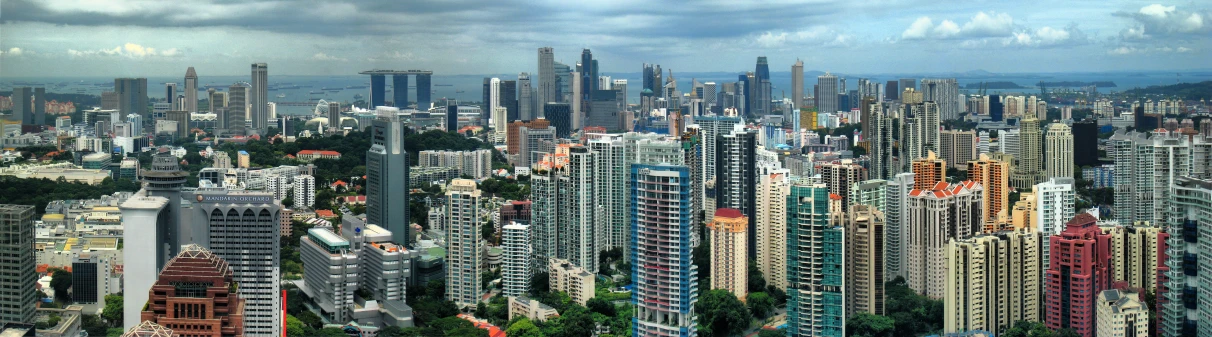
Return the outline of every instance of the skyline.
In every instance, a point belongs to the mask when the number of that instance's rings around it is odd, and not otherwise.
[[[804,61],[805,69],[843,73],[952,73],[982,70],[997,73],[1019,73],[1207,70],[1200,61],[1212,45],[1212,6],[1189,3],[1070,1],[1059,7],[1036,1],[1005,3],[954,3],[944,10],[936,3],[893,0],[859,4],[831,1],[788,1],[772,4],[700,3],[694,6],[628,1],[593,3],[503,3],[468,0],[451,3],[420,3],[364,4],[342,1],[315,3],[200,1],[132,1],[14,0],[1,3],[0,66],[8,76],[178,76],[187,65],[205,74],[238,75],[252,62],[270,63],[273,75],[346,75],[369,69],[426,69],[449,75],[536,72],[538,47],[553,46],[557,61],[574,65],[581,48],[590,48],[602,63],[602,72],[636,72],[642,63],[657,63],[676,72],[723,72],[751,69],[757,56],[767,56],[775,73],[785,71],[798,58]]]

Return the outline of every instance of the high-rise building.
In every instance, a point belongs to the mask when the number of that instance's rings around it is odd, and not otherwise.
[[[622,137],[615,135],[607,135],[587,141],[589,148],[595,154],[594,163],[594,176],[593,185],[596,204],[600,206],[596,218],[599,229],[606,241],[604,247],[626,249],[629,244],[629,225],[627,215],[627,180],[628,175],[626,169],[629,163],[635,163],[625,157]]]
[[[902,172],[901,165],[894,163],[894,158],[897,154],[893,147],[897,141],[894,137],[894,120],[898,120],[893,111],[888,111],[883,103],[871,103],[868,108],[871,121],[865,121],[871,129],[864,129],[864,139],[868,144],[870,163],[869,176],[873,179],[891,179],[897,172]]]
[[[1201,137],[1189,137],[1170,132],[1156,132],[1151,137],[1144,133],[1131,132],[1125,133],[1121,131],[1111,137],[1108,152],[1114,160],[1115,216],[1122,223],[1131,223],[1145,221],[1156,224],[1165,222],[1168,196],[1171,186],[1178,177],[1188,176],[1198,179],[1212,179],[1212,141]]]
[[[1074,217],[1075,184],[1073,178],[1053,178],[1032,186],[1032,192],[1036,198],[1037,223],[1040,227],[1039,230],[1047,235],[1059,235],[1067,226],[1067,222]]]
[[[901,210],[906,222],[901,234],[906,251],[904,266],[909,287],[932,298],[943,298],[945,294],[945,249],[947,240],[968,238],[983,231],[983,186],[970,180],[955,184],[940,182],[928,190],[916,189],[910,191]]]
[[[962,171],[967,170],[967,163],[973,160],[976,154],[976,131],[943,130],[939,132],[941,157],[948,163],[952,164],[950,168],[954,168]]]
[[[925,157],[913,160],[911,166],[915,182],[914,189],[925,190],[933,189],[935,185],[946,180],[946,173],[947,165],[945,160],[937,158],[935,152],[927,152]]]
[[[1103,234],[1096,225],[1097,219],[1086,213],[1081,213],[1068,222],[1064,231],[1050,237],[1050,254],[1044,290],[1045,294],[1045,325],[1050,329],[1056,330],[1070,328],[1075,330],[1080,336],[1089,337],[1095,336],[1096,294],[1110,288],[1112,279],[1109,263],[1111,259],[1110,252],[1110,235]]]
[[[1111,235],[1111,250],[1112,258],[1111,270],[1113,274],[1112,280],[1126,282],[1128,287],[1141,289],[1146,292],[1155,292],[1157,288],[1160,272],[1165,266],[1164,255],[1165,241],[1171,235],[1158,225],[1147,225],[1142,223],[1135,225],[1126,225],[1101,228],[1103,232]]]
[[[1200,281],[1212,262],[1212,252],[1199,248],[1212,242],[1212,235],[1206,229],[1212,226],[1212,180],[1181,177],[1175,180],[1172,192],[1167,195],[1166,199],[1171,211],[1168,215],[1165,224],[1170,235],[1163,259],[1165,266],[1159,270],[1157,296],[1158,336],[1212,336],[1212,325],[1209,319],[1212,315],[1212,306],[1200,301],[1200,297],[1212,293],[1212,284]]]
[[[1010,173],[1010,164],[990,158],[982,153],[976,160],[967,162],[967,179],[975,181],[985,187],[984,192],[985,232],[991,232],[995,231],[997,217],[1003,211],[1007,210],[1010,206],[1009,194],[1010,190],[1009,181]]]
[[[518,116],[514,117],[506,122],[511,122],[514,120],[529,120],[536,117],[535,109],[537,106],[537,102],[529,73],[523,72],[518,75],[517,83],[518,95]]]
[[[753,228],[755,219],[756,185],[757,174],[756,165],[756,133],[746,130],[741,124],[735,124],[732,132],[720,135],[716,140],[716,159],[715,192],[716,208],[730,208],[740,210],[750,221],[749,228]],[[754,231],[747,231],[747,258],[756,257],[756,237]]]
[[[1150,317],[1146,304],[1138,300],[1139,294],[1133,292],[1116,289],[1111,289],[1100,292],[1096,302],[1097,309],[1096,328],[1092,335],[1099,336],[1149,336]]]
[[[1046,167],[1046,171],[1047,177],[1074,177],[1075,156],[1074,149],[1074,136],[1070,130],[1070,127],[1062,123],[1053,123],[1049,125],[1046,135],[1046,147],[1045,152],[1047,160]]]
[[[482,242],[479,235],[481,226],[480,205],[482,194],[474,180],[464,179],[455,179],[449,185],[446,194],[447,198],[446,213],[447,225],[446,232],[448,240],[446,263],[446,298],[461,307],[473,307],[479,302],[482,294],[481,283]]]
[[[118,99],[118,104],[117,108],[122,115],[134,113],[150,118],[147,111],[148,107],[147,82],[146,78],[116,78],[114,81],[114,90]]]
[[[1091,119],[1089,120],[1074,122],[1072,126],[1073,150],[1073,167],[1097,166],[1100,164],[1098,159],[1099,127],[1096,120]]]
[[[816,105],[819,113],[833,113],[838,111],[839,102],[837,98],[838,86],[837,77],[827,72],[826,75],[818,76],[817,91],[815,95]]]
[[[882,212],[886,209],[887,191],[887,181],[880,179],[871,179],[851,184],[848,196],[849,196],[847,209],[859,205],[864,205],[868,206],[873,210],[878,210]]]
[[[790,195],[787,199],[788,226],[787,301],[787,330],[789,336],[844,336],[846,317],[845,290],[845,228],[829,226],[829,192],[823,184],[806,185],[797,183],[790,188]]]
[[[867,180],[868,177],[866,169],[850,160],[844,159],[839,162],[821,164],[820,167],[821,182],[825,184],[831,194],[835,194],[841,197],[842,201],[841,207],[843,212],[847,211],[851,202],[851,197],[849,192],[852,185]]]
[[[248,100],[251,93],[248,83],[235,83],[229,87],[227,94],[227,106],[225,120],[225,126],[229,131],[237,133],[242,133],[247,124],[249,109]]]
[[[303,279],[308,296],[317,308],[320,315],[328,321],[347,322],[353,319],[354,296],[358,288],[358,256],[348,240],[333,232],[331,227],[316,227],[307,230],[307,235],[299,239],[300,243],[299,251],[304,267]]]
[[[147,291],[149,300],[134,305],[145,308],[132,322],[148,322],[172,329],[174,336],[203,336],[212,337],[253,335],[254,331],[248,331],[245,326],[248,300],[242,297],[241,292],[251,285],[237,284],[236,269],[220,256],[198,245],[183,246],[180,253],[165,265],[156,278],[154,285]]]
[[[560,214],[556,229],[559,234],[560,246],[557,250],[557,256],[568,260],[572,263],[592,272],[598,271],[599,253],[602,235],[599,231],[600,220],[595,217],[599,200],[595,194],[595,153],[585,146],[572,146],[568,151],[568,163],[565,167],[565,174],[559,178],[558,183],[562,197],[559,202]]]
[[[563,292],[567,293],[572,301],[584,305],[595,296],[595,278],[594,274],[580,267],[574,265],[565,260],[552,257],[544,268],[549,271],[549,287],[552,292]]]
[[[952,240],[947,244],[945,262],[944,333],[959,333],[979,330],[1002,333],[1020,321],[1040,321],[1043,301],[1042,266],[1040,258],[1041,246],[1047,242],[1041,234],[1027,228],[979,235],[968,239]]]
[[[165,87],[164,94],[165,92],[165,98],[164,102],[168,103],[171,109],[183,110],[183,106],[182,102],[178,100],[174,100],[177,95],[178,83],[164,83]]]
[[[950,120],[959,119],[959,115],[963,110],[962,106],[964,102],[960,102],[959,86],[955,78],[932,79],[928,78],[921,81],[921,91],[923,95],[923,100],[935,102],[939,108],[939,115],[942,120]]]
[[[32,98],[33,92],[30,87],[18,87],[13,89],[10,98],[12,105],[12,113],[13,119],[21,121],[21,124],[28,125],[36,125],[35,118],[33,111]]]
[[[722,208],[716,210],[712,221],[706,225],[711,247],[711,270],[710,280],[712,289],[721,289],[726,290],[743,300],[746,296],[748,288],[747,278],[746,237],[748,218],[735,209]]]
[[[189,67],[185,75],[184,82],[184,108],[183,110],[191,112],[198,112],[197,107],[198,97],[197,99],[198,87],[198,77],[193,67]]]
[[[715,116],[694,117],[694,122],[698,125],[701,132],[702,150],[702,166],[704,174],[703,181],[710,181],[714,180],[716,175],[717,155],[717,140],[723,135],[732,132],[734,126],[742,123],[741,119],[737,117]],[[702,198],[704,196],[695,196]]]
[[[762,174],[759,178],[756,195],[756,216],[754,229],[756,238],[756,263],[758,268],[767,279],[767,284],[783,290],[787,289],[787,224],[786,201],[790,191],[790,172],[786,169],[776,169],[767,174]]]
[[[884,286],[886,278],[885,271],[885,218],[883,213],[876,208],[866,205],[854,205],[845,215],[846,250],[845,261],[845,291],[846,315],[852,315],[862,312],[885,316],[885,297]]]
[[[293,187],[293,198],[295,207],[303,207],[310,208],[315,205],[315,178],[309,175],[299,175],[294,178]]]
[[[941,140],[939,131],[941,127],[937,104],[933,102],[922,102],[902,105],[901,114],[902,118],[901,133],[901,154],[902,162],[906,164],[912,160],[927,156],[928,152],[940,153]],[[913,92],[905,92],[903,96],[908,97],[921,95]]]
[[[6,272],[0,273],[0,325],[7,323],[29,324],[34,322],[37,297],[35,288],[38,276],[35,270],[34,237],[34,225],[35,207],[30,205],[7,205],[0,205],[0,237],[4,238],[0,243],[0,268]]]
[[[530,224],[523,222],[512,222],[502,227],[503,266],[501,270],[502,274],[503,295],[514,297],[529,294],[531,279],[533,275],[533,253],[531,249],[531,238]]]
[[[119,291],[120,285],[110,282],[110,276],[113,269],[112,261],[87,252],[82,252],[72,260],[71,270],[72,278],[72,284],[71,297],[73,302],[85,304],[94,303],[103,303],[105,295]]]
[[[696,227],[691,221],[691,177],[687,166],[667,165],[635,164],[630,167],[629,195],[644,196],[635,198],[630,206],[631,227],[634,244],[630,245],[631,278],[636,286],[632,294],[636,306],[633,327],[633,336],[694,336],[698,333],[694,308],[698,295],[698,269],[692,262],[690,236]]]
[[[905,242],[905,235],[907,220],[905,207],[909,193],[913,188],[914,182],[913,173],[900,173],[888,180],[885,189],[885,205],[883,209],[885,216],[885,228],[886,232],[885,245],[885,273],[889,281],[899,276],[908,280],[908,276],[905,272],[905,256],[907,252]]]
[[[1018,161],[1011,178],[1011,185],[1017,189],[1024,190],[1037,183],[1046,179],[1043,169],[1043,148],[1041,130],[1039,121],[1032,116],[1029,116],[1020,122],[1020,146],[1019,153],[1014,155]]]
[[[481,120],[488,120],[491,113],[492,114],[501,103],[500,89],[501,79],[494,77],[485,77],[483,80],[483,89],[481,107]]]
[[[379,116],[372,122],[371,136],[372,144],[366,155],[367,223],[383,226],[393,234],[392,241],[410,248],[412,240],[408,209],[408,155],[405,151],[403,123],[396,114],[398,109],[383,107],[378,109]]]
[[[251,65],[251,88],[248,101],[250,106],[250,118],[252,121],[252,126],[257,134],[264,134],[268,128],[270,117],[268,113],[268,92],[267,65],[264,63],[255,63]]]
[[[792,77],[791,81],[792,99],[793,108],[798,111],[799,107],[803,106],[804,83],[803,72],[803,61],[798,59],[791,69]]]

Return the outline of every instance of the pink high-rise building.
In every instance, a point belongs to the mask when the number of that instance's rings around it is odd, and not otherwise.
[[[1095,306],[1098,294],[1102,291],[1110,288],[1112,275],[1110,264],[1111,235],[1103,233],[1096,225],[1097,219],[1086,213],[1081,213],[1067,223],[1064,231],[1050,238],[1050,253],[1045,285],[1045,325],[1051,329],[1073,328],[1079,335],[1086,337],[1095,337],[1095,324],[1096,311]]]

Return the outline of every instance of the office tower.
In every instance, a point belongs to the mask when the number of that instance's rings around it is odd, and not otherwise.
[[[944,297],[945,251],[946,242],[951,239],[964,239],[982,232],[984,215],[983,210],[983,186],[971,180],[955,184],[939,183],[927,190],[917,189],[910,191],[901,210],[906,223],[901,234],[907,253],[904,257],[907,279],[909,287],[929,297],[938,299]]]
[[[1212,141],[1201,137],[1189,137],[1171,133],[1154,133],[1151,137],[1144,133],[1118,131],[1110,139],[1108,152],[1114,160],[1115,202],[1115,217],[1123,223],[1146,221],[1155,224],[1166,223],[1167,201],[1171,186],[1177,177],[1189,176],[1198,179],[1212,179]]]
[[[0,205],[0,234],[4,239],[0,244],[0,266],[5,272],[0,274],[0,320],[0,324],[9,323],[29,324],[34,322],[37,298],[35,287],[38,276],[35,270],[34,237],[34,225],[35,207],[28,205]]]
[[[184,110],[191,112],[198,112],[197,107],[198,77],[193,67],[189,67],[185,75],[184,82]]]
[[[37,103],[32,102],[35,93],[31,87],[18,87],[13,89],[11,97],[12,109],[12,115],[14,120],[19,120],[24,125],[43,125],[38,121],[45,118],[37,115],[35,111]],[[44,90],[42,87],[37,89]]]
[[[716,175],[717,157],[717,141],[722,135],[730,133],[734,128],[734,126],[742,123],[741,119],[737,117],[713,116],[702,116],[694,119],[694,123],[698,124],[702,133],[701,137],[702,141],[702,165],[704,174],[703,181],[709,181],[714,180]]]
[[[227,99],[228,95],[224,92],[217,92],[213,87],[207,90],[208,112],[214,113],[218,113],[220,108],[227,108]],[[223,116],[218,116],[218,122],[221,128],[225,128]]]
[[[495,112],[496,108],[501,106],[502,99],[500,90],[501,82],[500,78],[490,77],[485,77],[483,82],[483,95],[481,109],[481,119],[487,120],[492,113]]]
[[[309,297],[325,320],[337,322],[347,322],[353,319],[354,301],[354,294],[358,289],[358,255],[351,247],[351,243],[346,239],[334,233],[332,227],[315,227],[307,230],[307,235],[301,238],[299,251],[304,267],[303,279],[308,290]]]
[[[895,100],[900,100],[900,92],[904,89],[901,89],[899,85],[899,81],[893,80],[886,82],[885,86],[886,96],[887,99],[897,101]]]
[[[1095,120],[1086,120],[1082,121],[1074,122],[1072,126],[1073,150],[1073,160],[1072,165],[1076,167],[1095,166],[1099,165],[1098,154],[1098,133],[1099,128]]]
[[[412,235],[409,225],[408,202],[409,198],[408,183],[408,156],[404,148],[404,125],[397,115],[395,108],[378,108],[379,115],[372,123],[371,135],[372,144],[366,155],[366,206],[366,223],[380,225],[392,232],[392,241],[407,247],[411,247]]]
[[[690,236],[696,229],[690,218],[691,199],[690,174],[686,166],[668,165],[636,164],[631,166],[629,182],[629,195],[645,195],[634,199],[629,210],[634,244],[630,245],[631,277],[635,285],[632,297],[637,299],[633,327],[633,336],[696,336],[697,326],[694,308],[698,295],[698,269],[692,262]]]
[[[1149,310],[1144,303],[1138,300],[1139,294],[1135,292],[1113,289],[1100,292],[1096,302],[1097,309],[1096,328],[1093,335],[1098,336],[1150,336],[1149,328],[1150,324]]]
[[[939,132],[941,157],[948,163],[952,164],[950,168],[954,168],[962,171],[967,170],[967,163],[975,158],[976,131],[943,130]]]
[[[124,288],[126,292],[123,311],[124,315],[123,329],[128,329],[138,324],[143,305],[149,298],[144,290],[150,289],[156,279],[156,275],[169,259],[166,255],[173,248],[177,241],[177,222],[179,209],[167,207],[171,199],[161,196],[149,196],[150,190],[144,189],[121,205],[124,231],[123,236],[125,246],[123,252],[128,257],[124,259]],[[175,158],[170,153],[168,163],[175,164]],[[153,165],[162,164],[156,160],[159,156],[153,160]],[[180,184],[184,184],[183,176]]]
[[[741,299],[746,298],[748,287],[747,259],[745,255],[748,220],[738,209],[721,208],[716,210],[713,219],[706,226],[711,246],[710,251],[711,270],[710,280],[712,289],[721,289],[726,290]]]
[[[450,184],[446,193],[447,199],[446,212],[448,245],[446,263],[446,299],[456,303],[460,308],[473,307],[479,302],[481,294],[481,276],[482,242],[480,238],[480,205],[482,192],[478,189],[475,181],[467,179],[455,179]]]
[[[1048,128],[1046,135],[1046,147],[1045,152],[1047,159],[1046,167],[1047,177],[1074,177],[1074,160],[1075,156],[1074,149],[1074,135],[1070,132],[1070,127],[1062,123],[1052,123]]]
[[[988,112],[991,120],[995,122],[999,122],[1003,121],[1004,117],[1004,106],[1001,100],[1000,95],[987,95],[988,107]]]
[[[190,136],[189,132],[190,128],[190,113],[185,111],[167,111],[165,120],[174,121],[176,126],[176,130],[174,133],[175,138],[186,138]]]
[[[717,105],[718,89],[719,87],[716,82],[704,82],[702,88],[703,86],[704,104],[706,106],[713,106]],[[616,82],[620,80],[615,80]]]
[[[1161,225],[1148,225],[1143,224],[1102,227],[1103,232],[1111,235],[1111,248],[1112,260],[1111,269],[1113,273],[1112,280],[1126,282],[1128,287],[1138,288],[1147,292],[1156,291],[1161,271],[1166,267],[1164,263],[1165,243],[1170,234],[1164,231]]]
[[[571,112],[572,129],[579,129],[584,126],[585,121],[583,113],[587,111],[584,105],[586,105],[588,101],[583,96],[581,83],[582,79],[579,72],[570,72],[569,99],[565,101],[571,104]]]
[[[1018,189],[1025,189],[1045,179],[1043,168],[1042,138],[1039,120],[1029,117],[1020,122],[1020,146],[1019,153],[1014,155],[1017,161],[1011,180],[1012,186]]]
[[[561,215],[557,221],[561,250],[567,254],[557,255],[591,272],[598,272],[599,248],[601,243],[598,229],[599,220],[594,217],[600,201],[595,194],[595,153],[585,146],[574,146],[569,149],[565,175],[561,176],[558,183],[563,197],[559,203]]]
[[[885,273],[890,281],[898,276],[908,279],[908,275],[905,272],[905,256],[907,252],[905,242],[905,235],[907,220],[905,207],[909,193],[913,190],[914,182],[914,173],[900,173],[888,180],[886,185],[884,213],[886,226],[885,251]]]
[[[594,59],[591,51],[587,48],[582,50],[581,61],[582,69],[578,71],[581,73],[581,90],[582,95],[588,95],[600,89],[598,81],[599,76],[598,75],[597,60]]]
[[[899,80],[899,85],[898,87],[900,92],[903,92],[909,89],[917,90],[916,79],[909,79],[903,78]],[[902,99],[905,97],[901,97]]]
[[[270,118],[267,109],[268,97],[267,84],[267,65],[264,63],[254,63],[251,67],[252,77],[251,84],[251,88],[248,101],[251,107],[250,116],[253,128],[257,134],[264,134],[267,130]]]
[[[1212,284],[1201,282],[1201,269],[1205,275],[1212,260],[1212,252],[1199,248],[1212,240],[1212,235],[1205,229],[1212,225],[1212,180],[1182,177],[1175,180],[1172,192],[1165,198],[1172,211],[1164,222],[1171,237],[1165,241],[1167,247],[1164,256],[1165,267],[1160,271],[1157,293],[1158,335],[1163,336],[1212,336],[1212,325],[1208,322],[1212,314],[1212,306],[1200,301],[1200,297],[1212,293]]]
[[[838,111],[838,104],[837,96],[838,86],[837,77],[827,72],[826,74],[818,77],[817,91],[815,99],[818,112],[823,113],[832,113]]]
[[[830,193],[838,195],[842,199],[841,211],[847,211],[851,202],[851,197],[849,192],[852,185],[868,179],[867,170],[860,165],[848,159],[844,159],[839,162],[820,164],[820,170],[821,180],[827,187]]]
[[[613,79],[611,90],[615,92],[618,105],[619,116],[618,117],[621,129],[630,131],[634,129],[634,113],[632,113],[628,105],[627,96],[627,79]]]
[[[169,104],[172,109],[178,110],[182,110],[182,102],[175,100],[176,96],[177,88],[178,87],[177,83],[165,83],[165,102]]]
[[[1045,325],[1052,330],[1072,328],[1081,336],[1090,337],[1095,336],[1095,294],[1110,288],[1112,280],[1108,264],[1110,258],[1110,235],[1102,234],[1096,225],[1097,219],[1086,213],[1081,213],[1067,223],[1064,231],[1050,237],[1051,250],[1046,274],[1045,299]]]
[[[246,123],[249,110],[248,99],[251,94],[247,83],[235,83],[229,87],[227,94],[227,106],[225,120],[225,125],[228,130],[237,133],[243,133]]]
[[[113,267],[110,260],[102,258],[87,252],[82,252],[72,260],[71,268],[72,282],[71,298],[73,303],[104,303],[104,296],[111,293],[110,277]],[[120,285],[113,284],[114,292],[118,292]]]
[[[148,114],[147,110],[148,106],[147,83],[146,78],[116,78],[114,81],[114,89],[118,99],[118,103],[117,110],[123,114],[136,113],[145,116]]]
[[[846,312],[844,274],[845,228],[829,226],[828,189],[822,184],[809,185],[797,183],[790,187],[790,195],[787,199],[788,226],[787,303],[787,328],[789,336],[843,336]]]
[[[1048,244],[1042,235],[1029,229],[1019,229],[979,235],[971,238],[950,241],[946,246],[945,269],[944,325],[943,332],[947,334],[981,330],[997,333],[1003,333],[1019,321],[1038,322],[1041,318],[1041,307],[1044,302],[1040,254],[1042,245]]]
[[[523,72],[518,75],[517,83],[518,105],[518,116],[513,116],[508,122],[515,120],[528,120],[535,118],[536,112],[534,111],[536,101],[533,96],[534,92],[531,83],[530,74]]]
[[[588,115],[584,120],[584,124],[578,126],[574,125],[574,128],[579,129],[585,126],[598,126],[603,127],[608,130],[620,130],[623,128],[622,121],[623,103],[619,101],[619,95],[617,91],[613,90],[595,90],[590,97]]]
[[[147,291],[149,300],[135,305],[146,308],[135,318],[129,320],[173,327],[173,336],[238,336],[259,333],[246,329],[247,299],[243,298],[243,291],[250,285],[237,283],[236,269],[220,256],[198,245],[188,245],[160,271],[154,285]]]
[[[963,110],[959,92],[959,86],[955,78],[946,78],[944,79],[923,79],[921,85],[921,90],[924,100],[935,102],[939,107],[939,115],[942,120],[951,120],[958,119],[960,113]]]
[[[516,159],[520,166],[527,166],[538,162],[541,157],[540,153],[548,152],[554,152],[554,143],[556,139],[556,130],[554,126],[549,126],[544,128],[532,127],[527,127],[519,128],[519,149],[520,153]]]
[[[531,236],[530,225],[525,222],[512,222],[502,227],[503,262],[502,273],[503,295],[514,297],[529,294],[532,275],[533,255],[531,248]]]
[[[635,161],[625,158],[622,137],[615,135],[607,135],[602,137],[588,140],[588,145],[591,151],[595,154],[593,187],[597,205],[600,205],[596,218],[606,242],[604,247],[626,249],[629,243],[627,212],[627,175],[626,167]]]
[[[786,169],[776,169],[760,176],[756,194],[756,215],[754,231],[756,238],[756,261],[758,268],[767,279],[767,284],[783,290],[787,288],[786,268],[787,264],[787,226],[786,199],[790,192],[790,172]]]
[[[753,228],[755,219],[756,169],[756,133],[746,130],[741,124],[735,124],[731,133],[723,134],[716,139],[717,154],[716,163],[715,190],[716,208],[729,208],[738,209],[750,219],[749,228]],[[753,231],[749,231],[747,242],[747,258],[756,256],[756,238]]]
[[[938,183],[946,181],[946,173],[947,165],[945,161],[936,157],[935,152],[927,152],[926,157],[913,160],[911,165],[914,176],[915,184],[913,188],[920,190],[933,190]]]
[[[845,294],[846,312],[848,316],[863,312],[879,315],[885,315],[884,293],[885,273],[885,219],[884,214],[875,208],[867,205],[854,205],[845,215],[846,250],[845,255]]]
[[[793,106],[796,110],[803,105],[804,82],[803,73],[803,61],[798,59],[791,69],[791,85]]]
[[[1009,180],[1011,172],[1009,163],[992,159],[982,153],[978,159],[967,163],[968,179],[975,181],[984,187],[984,212],[985,232],[992,232],[996,230],[996,223],[998,215],[1010,207],[1009,193],[1010,189]]]
[[[772,87],[770,77],[768,62],[766,56],[759,56],[755,67],[754,78],[754,87],[756,95],[752,98],[755,102],[754,111],[749,112],[749,116],[763,116],[771,113],[771,105],[772,97],[771,93]]]
[[[901,171],[899,166],[893,163],[896,154],[894,148],[896,141],[893,137],[895,128],[893,122],[897,118],[891,112],[885,110],[885,105],[881,103],[871,103],[868,108],[871,120],[867,122],[871,129],[864,129],[864,138],[868,143],[870,162],[869,176],[874,179],[889,179],[897,173]]]
[[[447,132],[457,132],[458,128],[458,106],[453,104],[446,106],[444,125]]]

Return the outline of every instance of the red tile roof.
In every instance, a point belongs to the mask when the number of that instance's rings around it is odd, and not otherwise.
[[[737,218],[739,218],[744,216],[740,210],[729,208],[720,208],[716,210],[714,217]]]
[[[338,152],[329,150],[302,150],[297,153],[301,156],[304,155],[331,155],[338,156],[342,155]]]
[[[333,211],[329,210],[316,210],[315,212],[317,216],[317,217],[326,218],[333,218],[335,217],[335,213]]]

